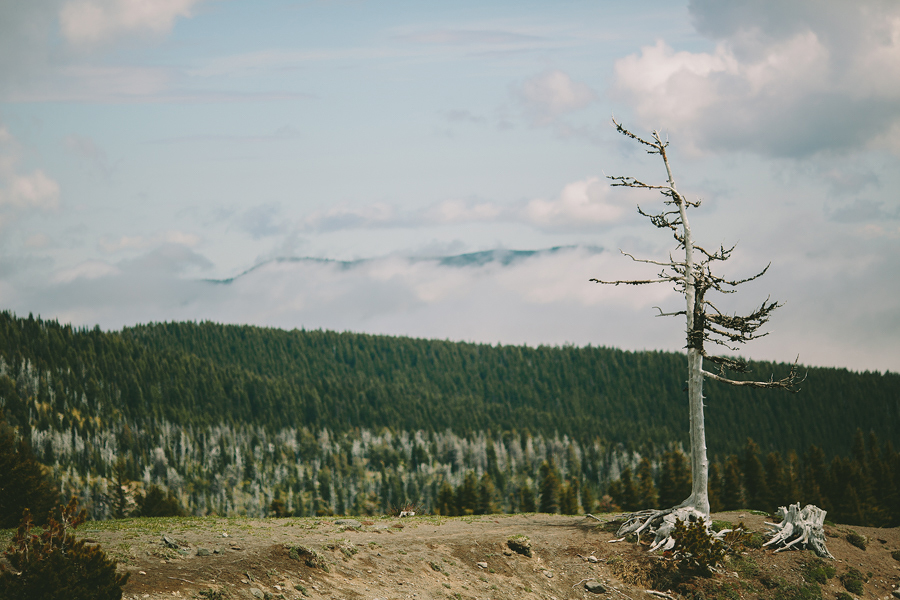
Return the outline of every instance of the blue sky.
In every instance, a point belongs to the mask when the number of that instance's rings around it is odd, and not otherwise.
[[[773,262],[768,276],[720,302],[727,310],[749,310],[770,295],[786,304],[771,320],[771,335],[745,348],[747,357],[858,369],[900,370],[900,5],[889,1],[711,2],[451,2],[154,0],[39,0],[0,3],[0,305],[15,312],[108,329],[141,322],[185,319],[360,331],[498,343],[606,345],[632,349],[680,349],[682,324],[653,317],[653,306],[679,307],[679,299],[669,288],[605,288],[587,280],[648,276],[618,250],[660,260],[672,249],[671,239],[635,215],[635,204],[654,209],[658,198],[607,187],[605,175],[627,174],[662,181],[662,167],[611,129],[611,114],[641,134],[657,128],[668,135],[678,188],[704,201],[691,220],[701,245],[739,244],[726,270],[738,278]],[[442,257],[489,251],[469,261],[445,261]]]

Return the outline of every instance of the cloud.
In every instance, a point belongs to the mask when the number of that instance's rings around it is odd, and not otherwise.
[[[285,231],[287,224],[279,218],[280,208],[275,204],[268,204],[252,207],[242,212],[237,218],[237,226],[248,234],[255,240],[279,234]]]
[[[170,244],[189,248],[197,246],[201,241],[198,235],[175,230],[148,236],[139,235],[135,236],[128,236],[124,235],[114,239],[101,238],[98,244],[99,248],[106,254],[113,254],[125,251],[144,250],[162,244]]]
[[[77,45],[93,45],[126,35],[151,33],[152,34],[164,34],[170,32],[177,17],[187,18],[191,16],[192,7],[200,0],[69,0],[62,5],[59,12],[59,21],[62,34],[71,43]]]
[[[350,229],[364,229],[453,225],[470,223],[500,222],[525,224],[542,231],[555,232],[567,231],[571,232],[594,231],[621,221],[626,213],[634,207],[628,193],[612,189],[597,177],[590,177],[566,185],[557,196],[549,199],[537,198],[528,201],[504,204],[478,199],[451,199],[418,210],[402,211],[385,204],[375,204],[361,207],[341,206],[313,213],[302,219],[297,226],[301,232],[326,232]]]
[[[682,321],[656,318],[653,306],[678,311],[684,299],[668,286],[604,286],[588,282],[591,277],[615,279],[652,275],[656,269],[634,263],[616,253],[587,247],[569,247],[532,251],[491,250],[462,255],[427,258],[388,256],[346,262],[309,259],[272,260],[224,282],[197,279],[185,273],[208,264],[206,259],[183,247],[166,246],[135,259],[116,263],[91,262],[22,284],[21,278],[33,276],[28,269],[0,276],[5,306],[21,314],[33,313],[75,324],[111,328],[151,321],[208,320],[292,329],[302,327],[505,344],[595,344],[634,350],[651,349],[680,350],[684,345]],[[824,270],[814,257],[782,255],[759,287],[742,290],[736,299],[738,306],[751,305],[771,292],[773,298],[788,301],[767,326],[772,335],[746,347],[750,357],[791,362],[798,353],[805,364],[835,365],[859,369],[898,369],[896,302],[900,282],[884,282],[884,273],[897,272],[899,238],[862,260],[830,262]]]
[[[849,223],[880,222],[896,220],[900,220],[900,207],[894,206],[892,210],[885,208],[883,202],[863,199],[858,199],[851,204],[837,209],[830,212],[828,216],[829,220],[840,223]]]
[[[60,188],[58,183],[38,168],[26,173],[19,172],[19,164],[21,159],[19,145],[6,127],[0,124],[0,211],[13,214],[33,209],[48,211],[56,209],[59,205]]]
[[[626,211],[623,203],[617,203],[610,196],[608,184],[595,177],[567,184],[558,197],[552,200],[534,199],[525,206],[524,215],[528,222],[542,229],[558,229],[586,228],[614,223],[620,220]]]
[[[804,0],[788,3],[763,2],[753,3],[694,1],[689,8],[698,31],[715,41],[715,49],[707,52],[676,51],[662,40],[615,62],[615,94],[633,106],[641,127],[670,129],[690,139],[699,150],[749,150],[763,155],[801,157],[824,151],[840,152],[873,144],[900,121],[900,4],[872,0],[854,3]]]
[[[515,90],[517,95],[532,123],[539,126],[548,125],[563,115],[585,108],[596,100],[597,96],[587,85],[574,81],[564,72],[557,70],[550,70],[525,81]]]

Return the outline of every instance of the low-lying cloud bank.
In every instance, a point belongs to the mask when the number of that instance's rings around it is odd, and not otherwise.
[[[503,344],[600,345],[631,349],[679,350],[683,345],[683,324],[676,319],[654,319],[656,305],[666,310],[680,310],[682,299],[668,286],[603,286],[588,282],[592,276],[612,279],[644,276],[639,266],[618,254],[593,247],[576,246],[534,251],[496,250],[436,258],[390,256],[347,262],[305,258],[286,258],[265,262],[228,280],[207,280],[186,276],[178,265],[202,263],[205,259],[184,247],[169,246],[153,251],[141,259],[108,266],[92,264],[44,282],[26,284],[13,272],[0,281],[7,308],[21,314],[33,313],[79,326],[99,325],[106,329],[153,321],[207,320],[284,328],[328,329]],[[775,266],[758,286],[733,296],[736,310],[750,309],[768,295],[788,302],[772,319],[769,336],[747,347],[748,357],[790,362],[796,355],[806,364],[896,371],[896,322],[880,319],[890,306],[883,290],[851,311],[835,310],[842,297],[826,280],[813,287],[811,282],[822,274]],[[864,286],[866,270],[886,267],[874,264],[858,268],[857,282]]]

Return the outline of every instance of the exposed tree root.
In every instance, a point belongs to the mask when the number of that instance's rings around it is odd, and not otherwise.
[[[823,527],[826,511],[810,504],[801,509],[799,503],[790,505],[789,508],[779,507],[778,511],[783,520],[779,524],[765,523],[774,530],[770,533],[774,536],[763,545],[777,547],[776,552],[780,552],[796,546],[803,549],[810,547],[819,557],[834,559],[825,544],[826,539]]]
[[[648,531],[655,536],[649,550],[654,551],[658,549],[667,550],[671,549],[675,542],[672,534],[675,528],[675,523],[680,520],[686,523],[701,521],[709,524],[709,517],[702,512],[690,506],[681,506],[660,510],[651,509],[630,514],[616,533],[618,539],[612,541],[619,541],[629,534],[637,535],[639,543],[641,534]]]

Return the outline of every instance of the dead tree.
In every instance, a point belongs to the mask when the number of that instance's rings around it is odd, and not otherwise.
[[[639,259],[628,253],[622,252],[634,261],[658,266],[662,269],[654,279],[608,281],[596,279],[590,281],[611,285],[645,285],[657,283],[670,283],[685,297],[686,310],[666,313],[656,306],[660,316],[686,316],[686,345],[688,361],[688,382],[692,487],[691,495],[677,506],[661,510],[648,510],[631,515],[619,530],[618,536],[650,530],[656,535],[651,550],[671,544],[675,521],[709,520],[708,475],[709,468],[705,435],[702,386],[705,378],[737,386],[786,389],[799,392],[797,385],[802,381],[797,375],[795,362],[788,376],[780,380],[754,381],[730,379],[727,371],[748,372],[748,364],[740,359],[707,354],[707,345],[720,346],[735,352],[739,345],[766,335],[761,329],[779,304],[768,298],[748,315],[728,314],[719,309],[708,296],[713,292],[733,294],[736,287],[761,277],[769,267],[750,277],[733,280],[714,274],[713,266],[730,259],[735,246],[708,251],[694,242],[686,211],[700,206],[700,201],[690,201],[677,191],[666,149],[669,143],[661,138],[659,132],[654,131],[650,140],[639,137],[612,119],[617,131],[644,146],[648,154],[660,156],[665,167],[667,178],[665,184],[649,184],[629,176],[610,176],[611,185],[657,191],[665,198],[663,210],[657,214],[647,213],[638,206],[638,212],[658,228],[670,230],[677,244],[677,252],[684,251],[684,260],[678,260],[670,253],[667,261]],[[717,366],[716,372],[704,370],[703,359]]]

